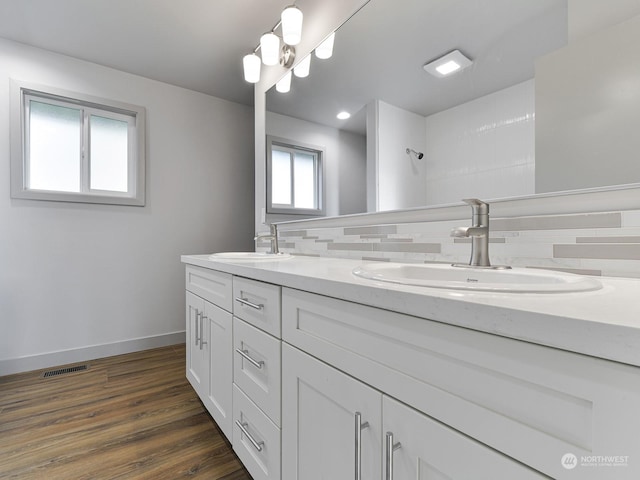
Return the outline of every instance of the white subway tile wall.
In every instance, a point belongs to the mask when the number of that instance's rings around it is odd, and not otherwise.
[[[457,202],[461,198],[492,198],[518,196],[535,193],[535,90],[534,79],[524,82],[427,117],[426,124],[426,142],[425,157],[427,177],[426,184],[426,204],[433,205]]]
[[[555,215],[491,219],[490,255],[492,263],[523,267],[552,269],[587,275],[640,278],[640,210],[568,215]],[[468,262],[470,254],[469,240],[449,237],[451,228],[467,225],[464,221],[456,220],[390,225],[374,225],[363,227],[312,228],[280,232],[280,251],[297,255],[359,259],[370,261],[393,261],[423,263],[443,263]],[[270,244],[260,242],[258,250],[266,250]]]

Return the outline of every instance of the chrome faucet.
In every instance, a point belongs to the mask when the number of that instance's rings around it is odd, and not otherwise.
[[[279,254],[278,240],[277,225],[272,223],[270,226],[270,233],[256,233],[256,236],[254,237],[254,241],[257,241],[261,239],[270,239],[270,249],[269,254]]]
[[[454,264],[454,266],[467,266],[483,268],[491,268],[502,269],[511,267],[499,266],[491,266],[488,249],[489,243],[489,204],[477,199],[463,199],[462,201],[471,206],[472,210],[472,225],[469,227],[458,227],[451,230],[451,237],[471,237],[472,243],[471,257],[468,265]]]

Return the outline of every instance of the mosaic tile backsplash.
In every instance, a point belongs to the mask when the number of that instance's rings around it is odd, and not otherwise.
[[[640,278],[640,210],[599,213],[501,218],[491,218],[490,255],[492,264],[536,268],[544,268],[588,275]],[[281,251],[297,255],[359,259],[365,260],[428,263],[468,263],[472,240],[449,237],[450,229],[460,226],[468,226],[470,221],[456,220],[357,227],[312,228],[296,230],[281,230],[279,244]],[[268,242],[258,244],[259,250],[268,249]]]

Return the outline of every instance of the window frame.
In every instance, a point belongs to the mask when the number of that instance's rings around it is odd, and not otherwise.
[[[11,198],[19,199],[141,206],[145,206],[145,173],[146,169],[145,142],[146,111],[144,107],[50,87],[11,79]],[[27,123],[29,119],[29,103],[32,100],[56,106],[78,108],[82,110],[80,152],[81,156],[80,175],[80,192],[73,192],[33,189],[29,188],[29,129]],[[90,121],[92,115],[127,122],[128,135],[127,184],[127,192],[90,189]],[[82,139],[87,139],[88,143],[84,144]]]
[[[266,148],[267,169],[266,176],[266,214],[280,214],[314,216],[324,216],[326,211],[325,198],[325,148],[318,146],[303,143],[283,138],[267,135]],[[280,206],[278,204],[274,205],[272,199],[272,154],[274,145],[286,151],[313,154],[316,158],[316,165],[314,169],[314,178],[317,208],[311,209]],[[293,185],[295,184],[293,166],[292,168],[291,186],[292,190],[292,202],[293,200]]]

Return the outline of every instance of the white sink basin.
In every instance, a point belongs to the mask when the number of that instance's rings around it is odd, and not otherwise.
[[[291,257],[291,255],[287,253],[283,253],[273,254],[265,252],[221,252],[219,253],[214,253],[208,257],[212,260],[220,260],[243,261],[255,261],[278,260],[286,259]]]
[[[560,293],[590,291],[602,288],[601,283],[597,279],[590,277],[546,270],[537,270],[518,268],[498,270],[460,267],[450,265],[432,264],[415,264],[381,263],[363,265],[354,269],[353,274],[359,277],[375,281],[426,287],[472,291],[479,291],[503,293]]]

